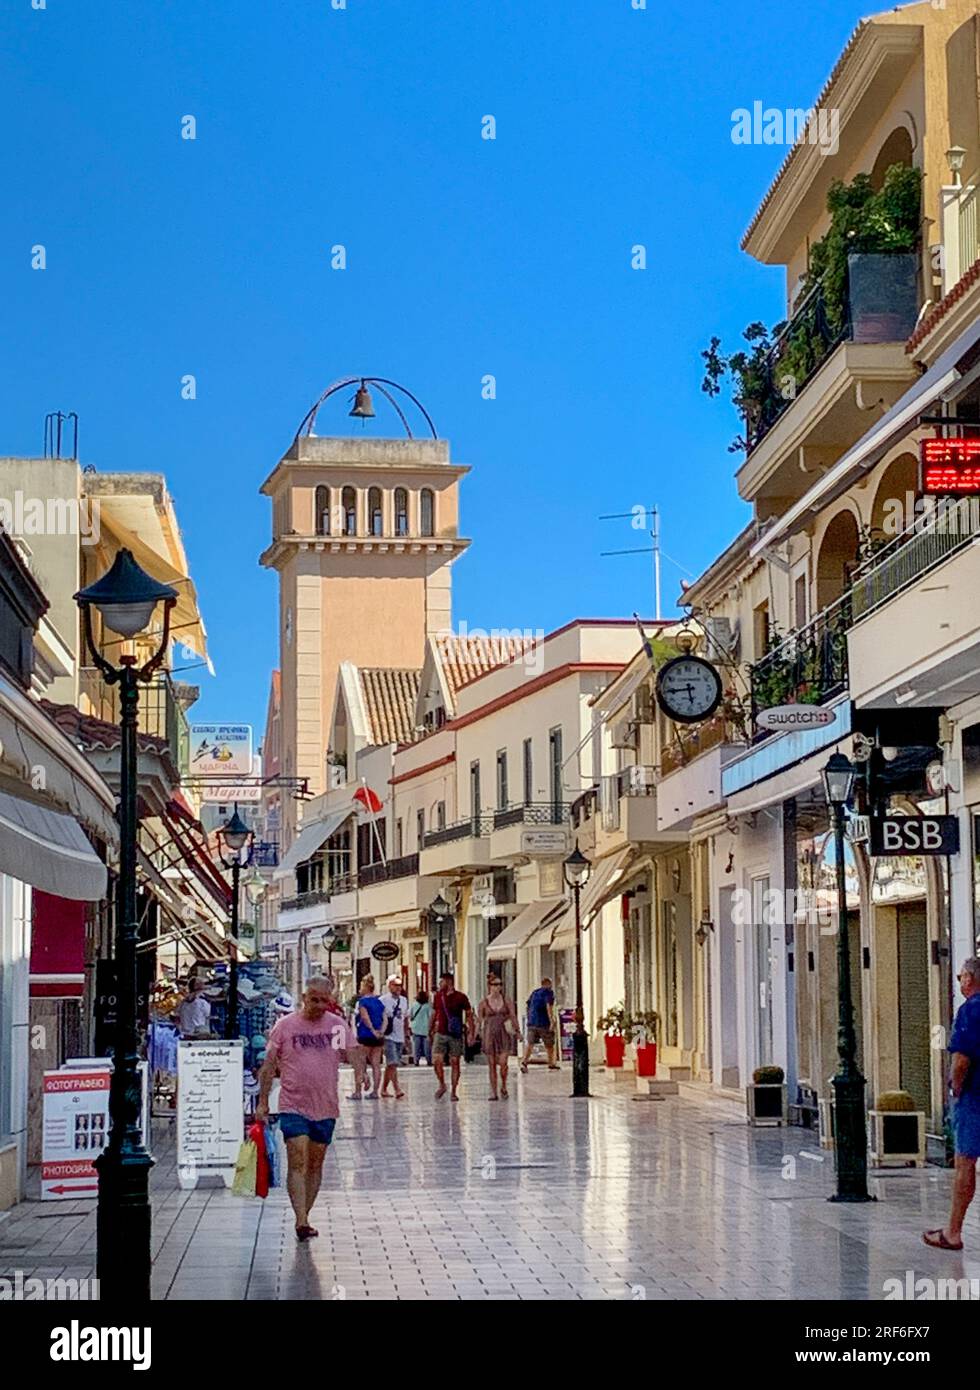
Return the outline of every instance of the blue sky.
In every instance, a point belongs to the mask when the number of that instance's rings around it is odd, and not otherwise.
[[[165,3],[11,0],[0,10],[0,87],[7,162],[0,233],[0,287],[7,358],[0,379],[0,454],[39,454],[46,411],[79,411],[82,461],[106,470],[142,468],[167,475],[211,637],[216,679],[203,678],[197,718],[249,721],[262,729],[270,671],[277,661],[276,576],[256,563],[269,535],[269,504],[257,491],[319,391],[341,375],[363,372],[401,380],[423,401],[469,474],[462,486],[462,529],[474,542],[454,572],[454,618],[471,626],[553,628],[573,617],[652,612],[650,556],[602,559],[599,552],[646,543],[624,522],[599,522],[599,515],[659,503],[664,553],[697,574],[749,519],[733,488],[735,413],[700,393],[700,352],[714,332],[731,342],[751,319],[781,317],[783,275],[741,254],[738,240],[786,151],[731,143],[735,107],[809,107],[862,11],[853,0],[795,7],[789,28],[785,0],[731,3],[604,0],[351,0],[339,11],[327,0],[169,0]],[[348,433],[347,409],[337,400],[321,414],[317,433]],[[682,570],[664,561],[664,598],[671,613]],[[330,247],[346,246],[348,269],[331,270]],[[47,270],[31,270],[31,246],[46,246]],[[197,119],[196,141],[180,139],[182,115]],[[633,245],[646,246],[647,270],[631,269]],[[196,377],[197,399],[180,398],[184,375]],[[481,397],[484,375],[496,376],[496,400]],[[496,140],[480,138],[486,114],[496,117]]]

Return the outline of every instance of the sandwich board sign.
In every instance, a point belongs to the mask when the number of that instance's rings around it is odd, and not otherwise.
[[[178,1046],[177,1156],[179,1186],[183,1189],[194,1188],[202,1174],[220,1175],[228,1188],[232,1185],[237,1160],[244,1133],[243,1079],[243,1046],[241,1040],[180,1040]]]

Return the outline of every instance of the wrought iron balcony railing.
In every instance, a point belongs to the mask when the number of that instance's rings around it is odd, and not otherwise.
[[[776,337],[753,382],[751,406],[745,417],[747,449],[749,453],[759,444],[841,342],[883,343],[905,341],[914,328],[919,308],[918,251],[886,254],[855,254],[848,257],[848,282],[841,303],[830,298],[822,281],[809,292]]]
[[[671,743],[664,746],[661,753],[660,774],[664,778],[709,750],[723,744],[745,742],[745,735],[742,727],[720,712],[689,730],[683,731],[675,726],[675,737]]]
[[[493,819],[494,830],[516,824],[531,825],[556,825],[565,824],[568,819],[569,805],[563,802],[525,803],[507,807],[494,812]]]
[[[855,622],[872,612],[957,551],[972,544],[980,535],[980,497],[972,496],[955,501],[940,499],[934,508],[915,520],[912,526],[881,548],[856,571],[851,593],[851,621]]]
[[[471,837],[480,837],[489,835],[493,827],[493,813],[470,816],[464,820],[435,831],[429,831],[424,834],[423,848],[430,848],[436,845]]]
[[[761,710],[788,703],[823,704],[846,690],[848,681],[847,631],[851,624],[851,593],[847,592],[806,625],[795,630],[750,668],[752,728],[755,729],[755,716]]]
[[[419,855],[415,853],[398,857],[385,863],[375,863],[360,867],[358,874],[358,881],[361,887],[367,887],[382,882],[417,875],[419,864]]]

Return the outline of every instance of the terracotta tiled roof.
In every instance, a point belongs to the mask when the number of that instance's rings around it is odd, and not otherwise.
[[[909,339],[905,351],[910,354],[924,341],[950,310],[980,278],[980,258],[978,258],[948,293],[921,321]]]
[[[98,748],[105,750],[111,750],[120,746],[121,732],[118,725],[89,716],[81,714],[74,706],[54,703],[43,698],[38,702],[46,714],[76,745],[81,744],[84,749]],[[137,739],[139,751],[156,753],[169,758],[170,750],[166,739],[139,732]]]
[[[378,668],[358,668],[364,704],[370,725],[372,743],[378,745],[411,741],[415,736],[415,710],[421,674],[418,670]]]
[[[476,637],[442,634],[436,637],[437,650],[451,695],[454,697],[460,688],[497,667],[510,662],[534,645],[534,637]]]
[[[800,149],[806,142],[806,131],[788,152],[773,181],[758,208],[742,238],[741,245],[743,251],[791,165],[798,156]],[[858,23],[837,61],[823,88],[813,104],[812,110],[817,111],[824,106],[847,61],[861,36],[873,21],[869,19],[864,19]]]

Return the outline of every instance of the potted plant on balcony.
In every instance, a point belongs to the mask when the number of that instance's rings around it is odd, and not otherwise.
[[[808,268],[798,290],[793,317],[769,330],[762,322],[751,323],[742,334],[750,348],[725,355],[716,336],[702,354],[706,368],[701,390],[712,396],[720,394],[722,377],[730,376],[732,401],[745,421],[745,434],[731,443],[730,451],[752,450],[847,332],[857,342],[903,341],[912,329],[918,310],[916,250],[921,232],[921,171],[898,163],[886,171],[881,189],[875,189],[868,173],[858,174],[850,184],[834,181],[826,198],[831,225],[823,238],[811,247]]]
[[[906,1091],[899,1090],[880,1093],[868,1116],[869,1142],[871,1161],[877,1165],[900,1164],[921,1167],[925,1162],[925,1114],[917,1109],[913,1097]]]
[[[631,1018],[631,1037],[635,1042],[635,1070],[638,1077],[656,1077],[657,1050],[659,1021],[659,1015],[654,1011],[642,1011]]]
[[[626,1043],[632,1029],[632,1021],[626,1012],[624,1005],[621,1003],[605,1012],[597,1021],[598,1027],[604,1031],[605,1062],[606,1068],[619,1069],[623,1068]]]
[[[786,1118],[786,1097],[785,1074],[781,1066],[761,1066],[754,1071],[752,1084],[746,1088],[747,1122],[754,1126],[784,1125]]]

